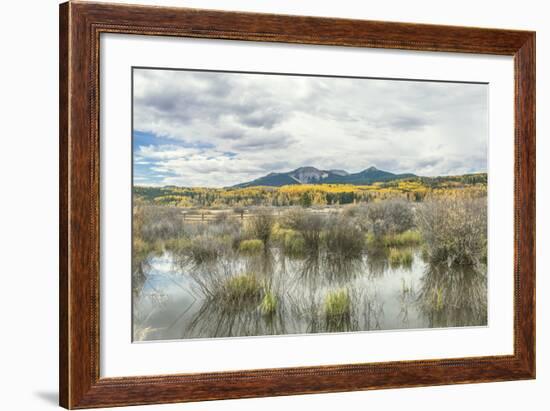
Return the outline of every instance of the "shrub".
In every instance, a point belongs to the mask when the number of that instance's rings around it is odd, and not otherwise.
[[[142,205],[138,202],[134,207],[133,212],[132,254],[132,273],[142,271],[150,256],[155,255],[162,254],[163,250],[161,238],[182,233],[180,232],[167,234],[167,232],[160,235],[150,228],[154,225],[154,217],[160,213],[161,207],[154,207]],[[172,216],[172,208],[170,212]]]
[[[213,223],[205,224],[198,224],[200,230],[202,228],[202,232],[206,232],[212,235],[225,236],[236,236],[240,235],[241,227],[240,222],[236,220],[229,217],[223,218],[216,218]]]
[[[181,210],[175,207],[139,205],[134,207],[133,223],[135,232],[146,242],[154,242],[182,236],[184,232],[183,217]]]
[[[414,214],[411,205],[405,201],[397,200],[387,200],[379,202],[369,203],[366,213],[367,226],[370,233],[371,231],[377,239],[381,239],[384,235],[400,233],[407,231],[414,227]]]
[[[264,244],[261,240],[257,239],[252,239],[250,240],[245,240],[241,241],[239,247],[239,251],[250,254],[258,253],[264,251]]]
[[[250,219],[248,223],[248,229],[251,235],[255,238],[261,240],[266,248],[269,240],[271,236],[272,229],[274,225],[274,219],[271,213],[267,210],[261,209],[256,212]]]
[[[456,264],[469,265],[476,264],[485,259],[487,243],[487,205],[486,198],[441,198],[423,203],[418,210],[418,226],[426,243],[429,259],[434,262],[445,262],[449,264]]]
[[[231,238],[227,236],[214,236],[216,235],[206,234],[201,234],[186,242],[182,241],[178,244],[183,247],[179,249],[173,249],[172,251],[176,253],[181,260],[185,261],[190,260],[198,265],[215,260],[223,254],[228,253],[231,249]]]
[[[303,239],[305,251],[310,252],[316,252],[319,250],[321,242],[321,234],[324,224],[323,219],[320,215],[300,209],[296,209],[287,212],[283,219],[285,225],[300,233]]]
[[[343,216],[349,218],[362,218],[366,216],[368,206],[365,204],[351,204],[353,205],[348,205],[343,208],[342,213]]]
[[[224,223],[230,220],[230,213],[227,211],[223,211],[215,214],[214,221],[217,223]]]
[[[352,219],[341,216],[331,216],[327,224],[327,229],[323,237],[330,255],[345,259],[346,258],[357,258],[361,256],[363,251],[364,239],[362,232]]]

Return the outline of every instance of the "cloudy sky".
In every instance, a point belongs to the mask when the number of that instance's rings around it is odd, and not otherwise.
[[[356,173],[371,166],[396,173],[409,172],[425,176],[448,175],[487,171],[487,85],[408,81],[186,71],[145,69],[134,69],[134,120],[133,129],[134,183],[138,185],[165,185],[223,187],[251,180],[272,172],[285,172],[304,166],[312,166],[322,169],[342,169]]]

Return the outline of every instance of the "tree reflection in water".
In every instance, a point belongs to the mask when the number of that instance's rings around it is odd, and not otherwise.
[[[247,257],[237,267],[218,263],[214,266],[195,267],[193,277],[197,277],[198,290],[204,298],[204,302],[188,325],[184,328],[182,338],[199,337],[221,337],[307,333],[341,332],[380,329],[380,317],[383,312],[375,293],[353,286],[353,280],[364,273],[366,268],[363,259],[341,260],[332,260],[328,257],[317,253],[302,260],[293,260],[278,254],[269,253],[259,256]],[[229,303],[217,294],[216,289],[220,289],[225,280],[239,272],[261,273],[259,277],[262,285],[261,295],[256,300],[242,301],[237,304]],[[344,313],[329,316],[323,303],[327,295],[335,287],[344,287],[349,300],[349,306]],[[268,291],[275,296],[278,303],[275,311],[267,315],[259,309],[259,299]]]
[[[163,275],[153,275],[158,268],[159,259],[141,263],[134,273],[134,327],[136,339],[178,339],[338,332],[441,327],[480,326],[487,324],[487,285],[486,266],[452,266],[432,264],[422,260],[420,250],[413,250],[413,264],[398,267],[388,264],[387,252],[383,250],[373,251],[358,258],[336,259],[317,251],[297,259],[286,256],[275,249],[243,257],[227,253],[210,262],[181,261],[168,253],[163,257],[173,262]],[[168,298],[163,297],[169,287]]]
[[[487,283],[486,266],[482,265],[478,266],[449,266],[445,264],[428,264],[422,278],[417,300],[420,310],[429,321],[429,327],[445,327],[478,326],[487,325]]]

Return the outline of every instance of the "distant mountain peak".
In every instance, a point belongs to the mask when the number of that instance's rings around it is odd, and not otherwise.
[[[317,167],[309,166],[303,166],[294,170],[294,172],[309,171],[321,171],[316,168]]]
[[[288,172],[276,173],[270,173],[257,179],[247,182],[235,185],[234,187],[271,186],[279,187],[285,185],[314,184],[339,184],[368,185],[377,182],[385,182],[404,178],[417,177],[412,173],[402,174],[396,174],[381,170],[373,166],[356,173],[349,173],[344,170],[321,170],[312,166],[304,166]]]
[[[329,172],[322,170],[316,168],[311,166],[304,166],[306,167],[301,167],[289,173],[290,177],[294,179],[298,182],[302,184],[315,183],[319,183],[319,182],[329,176]]]

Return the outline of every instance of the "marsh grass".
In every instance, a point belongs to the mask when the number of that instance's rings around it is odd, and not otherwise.
[[[185,226],[185,230],[181,235],[167,239],[162,242],[165,250],[171,252],[179,264],[184,264],[192,263],[198,265],[214,262],[223,256],[229,256],[234,255],[243,239],[241,224],[231,219],[220,219],[222,220],[205,223],[189,223]]]
[[[280,244],[283,242],[285,237],[287,233],[295,231],[290,229],[282,227],[280,223],[278,222],[277,222],[273,225],[271,233],[271,238],[275,243]]]
[[[412,265],[414,259],[411,249],[406,249],[390,248],[388,258],[390,264],[394,269],[400,266],[409,267]]]
[[[283,249],[286,255],[293,256],[302,256],[306,250],[306,246],[304,238],[300,234],[293,230],[289,230],[286,234],[283,241]]]
[[[263,288],[261,283],[255,274],[249,273],[229,277],[224,283],[218,295],[219,301],[226,305],[234,307],[246,306],[257,303],[261,300],[263,292]]]
[[[283,252],[286,255],[292,257],[299,257],[304,255],[305,251],[305,242],[301,234],[295,230],[289,228],[285,228],[281,227],[281,225],[277,223],[274,227],[272,231],[272,238],[273,240]]]
[[[389,252],[388,259],[392,267],[396,267],[400,265],[401,263],[401,254],[399,250],[395,248],[391,248]]]
[[[223,253],[228,251],[231,246],[227,238],[207,235],[202,235],[193,239],[193,241],[189,242],[183,250],[184,256],[193,261],[194,263],[199,265],[208,262],[213,261],[220,257]]]
[[[333,290],[328,292],[325,297],[324,304],[324,312],[326,317],[350,316],[351,310],[351,300],[347,289],[342,288],[342,289]]]
[[[348,290],[344,288],[328,291],[323,302],[323,309],[325,324],[326,331],[340,331],[349,330],[351,327],[352,303],[350,295]]]
[[[134,259],[137,261],[141,261],[145,260],[148,256],[152,254],[157,255],[161,254],[163,250],[162,242],[159,241],[149,242],[144,241],[141,237],[135,237],[133,240],[133,249]]]
[[[382,243],[379,238],[378,238],[371,232],[367,232],[364,237],[365,239],[365,244],[366,244],[368,248],[374,248],[382,245]]]
[[[403,256],[402,259],[402,265],[409,268],[411,267],[414,260],[411,250],[407,250]]]
[[[277,296],[273,293],[269,291],[266,291],[264,296],[260,305],[260,310],[263,315],[267,316],[271,316],[276,313],[278,305],[278,300]]]
[[[428,246],[425,244],[421,247],[420,256],[423,262],[429,262],[430,257],[429,252]]]
[[[167,251],[174,253],[178,253],[189,248],[191,246],[192,240],[186,237],[181,237],[177,238],[173,238],[165,241],[164,244],[164,249]]]
[[[417,230],[407,230],[407,231],[400,233],[388,235],[384,236],[382,240],[383,245],[387,247],[393,247],[414,246],[418,245],[422,243],[422,237],[421,233]]]
[[[262,252],[265,250],[263,241],[262,240],[256,239],[252,239],[248,240],[244,240],[240,242],[239,249],[240,252],[246,254],[257,254]]]

